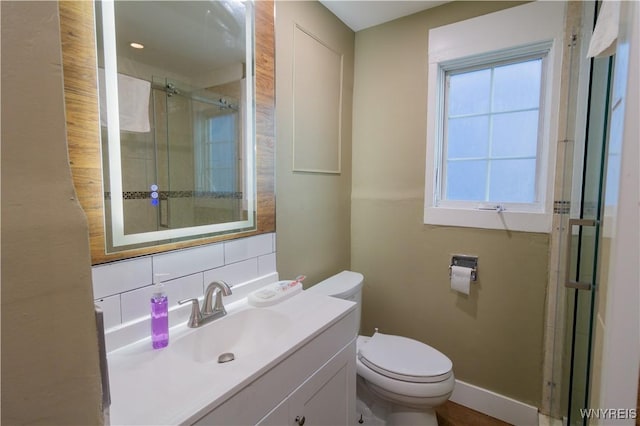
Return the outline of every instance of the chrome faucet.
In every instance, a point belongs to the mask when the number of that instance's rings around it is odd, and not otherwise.
[[[222,295],[227,296],[232,294],[231,287],[225,282],[221,280],[212,282],[208,285],[204,297],[203,306],[200,310],[198,299],[194,298],[181,300],[178,304],[192,303],[192,311],[188,323],[188,327],[192,328],[196,328],[209,322],[226,315],[227,313],[222,301]],[[213,296],[215,292],[215,302],[213,302]]]

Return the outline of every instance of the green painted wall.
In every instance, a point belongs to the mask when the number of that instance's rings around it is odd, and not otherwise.
[[[408,336],[427,343],[445,353],[452,359],[456,378],[536,406],[541,404],[545,295],[548,272],[549,235],[468,228],[440,227],[423,225],[423,216],[427,96],[427,53],[429,29],[512,6],[506,2],[455,2],[356,33],[353,142],[353,176],[351,213],[351,268],[365,275],[362,333],[370,334],[376,326],[383,332]],[[478,255],[479,259],[478,282],[473,284],[470,296],[463,296],[450,289],[448,267],[453,253]]]

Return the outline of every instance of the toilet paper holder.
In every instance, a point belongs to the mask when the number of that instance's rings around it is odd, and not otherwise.
[[[472,269],[470,278],[472,282],[477,280],[477,270],[478,258],[477,256],[459,255],[452,255],[451,262],[449,266],[449,274],[451,277],[451,270],[453,266],[457,266],[464,267]]]

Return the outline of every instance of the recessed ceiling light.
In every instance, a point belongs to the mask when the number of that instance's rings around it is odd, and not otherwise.
[[[130,45],[132,48],[139,49],[143,49],[144,47],[144,45],[140,43],[135,42],[131,42]]]

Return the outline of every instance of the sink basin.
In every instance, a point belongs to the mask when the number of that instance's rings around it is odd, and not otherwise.
[[[279,312],[257,308],[251,308],[231,314],[207,324],[197,329],[173,343],[173,349],[178,353],[200,363],[218,362],[219,356],[224,353],[233,353],[236,360],[246,357],[259,350],[263,349],[291,327],[291,320]]]

